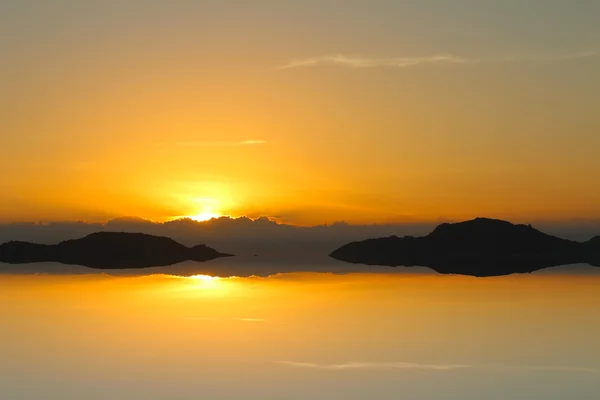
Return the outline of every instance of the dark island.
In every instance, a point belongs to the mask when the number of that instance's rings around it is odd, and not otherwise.
[[[483,218],[478,218],[473,220],[454,224],[445,223],[438,226],[433,232],[423,237],[393,237],[373,239],[348,244],[332,252],[329,257],[352,263],[385,266],[424,266],[444,274],[460,274],[480,277],[506,275],[516,273],[529,273],[549,267],[582,263],[600,267],[600,235],[584,243],[558,238],[539,231],[528,225],[515,225],[505,221]]]
[[[169,238],[137,233],[111,232],[100,232],[91,234],[81,239],[64,241],[56,245],[46,245],[15,241],[10,242],[0,245],[0,262],[14,264],[45,262],[55,262],[65,264],[79,265],[99,269],[114,269],[141,268],[167,266],[186,261],[194,261],[203,262],[230,255],[221,253],[204,245],[200,245],[189,248]]]

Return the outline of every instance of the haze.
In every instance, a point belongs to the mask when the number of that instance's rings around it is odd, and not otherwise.
[[[287,223],[306,225],[343,220],[356,223],[464,219],[481,215],[509,219],[563,220],[600,217],[599,103],[600,79],[600,32],[598,28],[599,2],[546,0],[522,1],[277,1],[17,1],[0,1],[0,41],[3,51],[0,67],[0,221],[80,220],[99,221],[129,214],[160,221],[186,216],[270,216]]]

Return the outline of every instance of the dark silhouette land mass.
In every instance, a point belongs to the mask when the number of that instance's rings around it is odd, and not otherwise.
[[[12,264],[19,264],[43,262],[55,262],[66,264],[79,265],[99,269],[117,269],[154,267],[171,265],[186,261],[194,261],[203,262],[231,255],[221,253],[209,247],[202,245],[187,247],[169,238],[139,233],[111,232],[100,232],[91,234],[80,239],[64,241],[56,245],[48,245],[25,242],[13,241],[0,245],[0,262]]]
[[[350,243],[339,248],[329,255],[335,259],[357,264],[388,266],[424,266],[445,274],[459,274],[483,277],[532,272],[549,267],[574,264],[589,264],[596,267],[600,266],[600,235],[584,243],[563,239],[546,234],[528,225],[515,225],[509,222],[485,218],[477,218],[473,220],[453,224],[445,223],[438,226],[429,235],[422,237],[401,237],[394,236]]]

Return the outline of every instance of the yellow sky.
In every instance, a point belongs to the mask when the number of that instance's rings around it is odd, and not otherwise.
[[[578,33],[555,37],[551,46],[542,28],[554,27],[556,32],[570,32],[571,22],[561,20],[559,10],[537,21],[539,33],[528,19],[515,20],[512,30],[491,24],[495,14],[484,6],[475,17],[459,9],[444,18],[418,6],[406,9],[394,4],[366,10],[355,3],[338,16],[335,7],[310,1],[257,7],[209,5],[188,10],[149,7],[141,14],[127,7],[116,14],[116,6],[99,4],[89,9],[48,8],[16,6],[5,12],[9,61],[1,67],[0,120],[0,221],[71,219],[100,220],[129,214],[156,220],[203,213],[258,216],[269,215],[290,223],[309,224],[346,220],[352,222],[377,222],[447,218],[459,219],[482,215],[506,218],[566,219],[576,217],[600,217],[600,182],[599,57],[591,49],[600,42],[600,33],[586,26],[591,9],[573,7],[581,18]],[[505,17],[519,11],[516,5],[503,9]],[[402,24],[417,18],[423,26]],[[436,22],[434,31],[424,28]]]

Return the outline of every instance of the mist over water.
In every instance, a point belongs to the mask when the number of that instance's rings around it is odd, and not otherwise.
[[[279,265],[279,270],[320,271],[277,274],[261,277],[215,279],[208,276],[181,277],[158,271],[95,271],[84,268],[53,265],[30,265],[18,275],[0,266],[0,313],[4,318],[0,338],[0,399],[50,399],[83,398],[97,400],[120,399],[399,399],[543,399],[562,400],[569,398],[595,400],[600,390],[600,321],[598,317],[600,276],[591,268],[550,269],[533,274],[483,278],[435,274],[425,269],[361,267],[363,271],[342,270],[325,273],[333,264]],[[262,265],[258,260],[225,260],[217,267],[233,271]],[[168,267],[192,274],[210,270],[212,263]],[[34,266],[44,275],[31,275]]]

